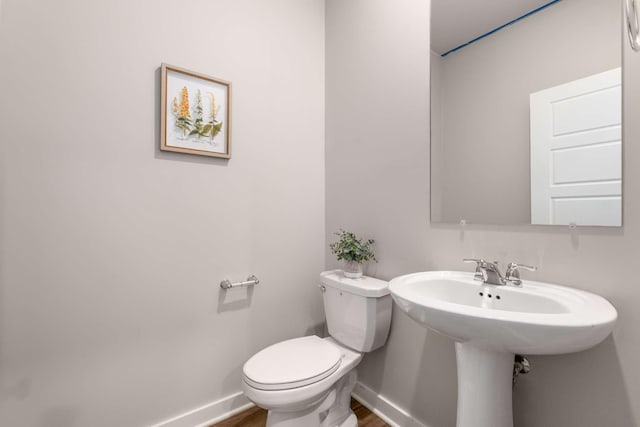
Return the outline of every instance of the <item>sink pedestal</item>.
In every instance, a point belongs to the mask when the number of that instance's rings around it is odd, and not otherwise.
[[[456,352],[458,384],[457,420],[457,427],[513,427],[512,402],[512,378],[514,359],[513,353],[490,350],[484,349],[470,343],[455,342]]]

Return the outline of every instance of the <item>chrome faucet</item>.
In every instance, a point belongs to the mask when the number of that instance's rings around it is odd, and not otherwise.
[[[505,276],[502,275],[497,261],[492,262],[488,262],[482,259],[463,259],[463,262],[475,262],[476,264],[474,279],[481,281],[486,284],[490,284],[500,286],[511,284],[515,286],[521,286],[522,282],[520,278],[520,274],[519,269],[525,269],[531,271],[536,271],[536,267],[512,263],[508,264]]]
[[[505,278],[502,275],[499,269],[498,262],[488,262],[482,259],[463,259],[463,262],[476,262],[476,269],[474,277],[475,279],[487,284],[497,285],[501,286],[506,284]]]
[[[519,269],[523,269],[534,272],[538,269],[534,266],[530,266],[518,264],[512,262],[508,264],[505,276],[505,280],[509,281],[515,286],[522,286],[522,281],[520,278],[520,273]]]

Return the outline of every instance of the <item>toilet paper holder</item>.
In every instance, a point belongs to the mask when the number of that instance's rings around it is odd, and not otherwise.
[[[226,279],[220,282],[220,287],[223,289],[228,289],[238,287],[253,286],[259,284],[259,280],[255,275],[251,274],[252,275],[249,275],[246,281],[233,283],[230,280]]]

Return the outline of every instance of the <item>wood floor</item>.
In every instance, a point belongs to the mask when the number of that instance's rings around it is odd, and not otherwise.
[[[266,425],[267,411],[257,407],[253,407],[226,420],[209,427],[263,427]],[[369,410],[357,401],[352,398],[351,407],[356,415],[359,427],[389,427],[389,425],[383,421]]]

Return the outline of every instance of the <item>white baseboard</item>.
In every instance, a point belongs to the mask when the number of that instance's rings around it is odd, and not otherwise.
[[[205,405],[152,426],[153,427],[207,427],[230,417],[254,406],[241,391],[211,403]],[[359,382],[355,386],[352,394],[362,405],[366,407],[392,427],[429,427],[416,420],[406,411],[385,397],[378,394],[370,388]]]
[[[241,391],[213,402],[187,412],[152,426],[153,427],[206,427],[223,420],[252,407],[255,405],[247,399]]]
[[[370,388],[359,382],[358,381],[352,393],[353,397],[370,410],[376,415],[392,427],[429,427],[424,424],[416,420],[405,410],[395,404],[385,397],[378,394]]]

